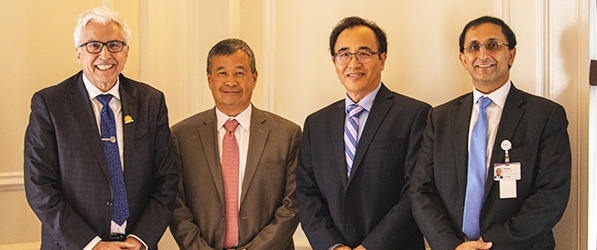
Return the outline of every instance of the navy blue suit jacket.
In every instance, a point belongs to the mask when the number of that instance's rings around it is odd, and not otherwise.
[[[492,250],[533,249],[553,249],[555,245],[552,229],[561,217],[566,207],[570,190],[571,158],[569,139],[566,128],[568,124],[563,107],[552,101],[526,93],[517,89],[512,85],[504,106],[491,156],[485,189],[485,193],[480,221],[481,235],[483,240],[493,242]],[[424,140],[411,184],[411,196],[415,218],[433,250],[452,249],[465,241],[462,231],[462,219],[466,189],[468,153],[468,131],[473,102],[472,93],[468,93],[449,102],[434,108],[430,111],[424,136]],[[517,181],[517,197],[510,199],[500,199],[499,182],[493,179],[494,163],[504,163],[505,154],[500,145],[503,140],[508,140],[513,144],[510,153],[510,162],[521,162],[521,180]]]
[[[57,85],[42,90],[34,94],[31,101],[31,114],[25,137],[24,168],[26,193],[29,204],[42,223],[42,249],[81,249],[96,236],[110,235],[111,209],[112,199],[108,166],[90,100],[82,79],[82,72],[79,73]],[[145,84],[137,82],[120,75],[120,92],[123,116],[130,115],[134,122],[123,124],[124,148],[124,172],[130,215],[125,233],[137,235],[152,249],[156,249],[158,242],[169,223],[177,190],[178,172],[168,121],[167,110],[163,93]]]
[[[299,215],[302,227],[312,246],[316,250],[327,249],[337,242],[353,248],[361,244],[368,249],[424,249],[423,237],[413,218],[408,190],[412,171],[418,154],[427,113],[431,107],[427,104],[390,91],[382,84],[373,104],[357,147],[351,175],[347,177],[344,153],[344,138],[345,104],[343,99],[312,114],[305,121],[303,136],[296,176],[297,182],[297,195],[299,202]]]

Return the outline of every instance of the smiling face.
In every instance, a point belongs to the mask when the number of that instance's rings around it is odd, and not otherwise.
[[[509,68],[513,63],[516,52],[516,48],[509,50],[508,46],[502,46],[498,51],[488,51],[484,45],[478,52],[471,52],[466,49],[458,56],[464,68],[468,71],[471,76],[474,87],[481,92],[486,94],[494,91],[504,85],[509,79]],[[508,42],[500,26],[492,23],[485,23],[471,28],[465,33],[464,46],[469,46],[472,44],[486,44],[491,41],[507,44]]]
[[[339,79],[345,88],[348,95],[352,101],[357,102],[373,91],[377,87],[381,80],[381,72],[383,71],[387,54],[381,53],[379,54],[374,54],[369,62],[364,64],[359,62],[354,55],[348,63],[343,65],[335,61],[335,57],[331,56]],[[356,26],[344,30],[340,33],[334,46],[335,54],[339,52],[347,52],[354,53],[360,51],[378,52],[379,47],[375,33],[369,28],[365,26]]]
[[[227,115],[233,117],[237,115],[247,108],[251,101],[252,92],[255,88],[258,75],[256,70],[253,74],[251,71],[249,55],[241,50],[238,50],[230,55],[216,55],[211,58],[211,69],[207,74],[210,89],[212,93],[217,108]]]
[[[107,47],[103,47],[101,52],[97,54],[91,54],[86,50],[85,46],[76,48],[76,54],[79,65],[80,64],[85,75],[91,82],[96,87],[103,91],[107,91],[114,86],[119,75],[124,68],[127,58],[129,48],[127,44],[120,53],[112,53],[108,51]],[[82,36],[81,42],[84,43],[92,41],[105,42],[114,40],[125,41],[119,26],[113,22],[108,22],[107,24],[103,24],[96,22],[89,22],[86,26]]]

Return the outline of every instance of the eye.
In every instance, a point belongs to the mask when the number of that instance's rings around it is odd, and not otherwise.
[[[339,58],[347,58],[351,56],[351,53],[344,51],[342,52],[338,52],[337,55]]]
[[[361,58],[366,58],[371,56],[372,54],[371,52],[367,51],[359,51],[358,53],[357,51],[357,56]]]
[[[500,43],[496,42],[488,42],[486,46],[487,46],[488,49],[492,50],[496,50],[500,48],[501,47]]]
[[[99,49],[102,45],[101,43],[97,42],[91,42],[87,44],[87,47],[94,50]]]
[[[234,73],[238,76],[244,76],[245,74],[245,72],[239,72],[241,71]]]
[[[112,41],[107,44],[110,49],[118,49],[122,47],[122,43],[118,41]]]
[[[467,48],[471,51],[479,51],[481,47],[481,45],[479,44],[472,44]]]

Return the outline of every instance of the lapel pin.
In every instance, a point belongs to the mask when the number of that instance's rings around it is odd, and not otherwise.
[[[124,118],[124,123],[127,124],[134,122],[133,118],[129,115],[126,115]]]

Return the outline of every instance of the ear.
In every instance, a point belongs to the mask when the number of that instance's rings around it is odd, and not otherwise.
[[[512,48],[514,49],[509,50],[509,53],[510,57],[508,61],[509,66],[512,66],[513,64],[516,53],[516,47]]]
[[[257,82],[258,76],[258,71],[256,70],[253,74],[252,72],[253,84],[253,88],[255,88]]]
[[[80,59],[81,55],[80,47],[76,47],[78,48],[75,48],[75,51],[78,64],[82,64],[81,63]]]
[[[384,52],[379,54],[381,66],[381,70],[383,70],[385,66],[385,62],[387,58],[387,54],[388,53]]]
[[[211,75],[210,72],[208,72],[206,73],[208,82],[208,86],[211,90],[212,84],[212,80],[213,80]]]
[[[459,59],[464,69],[467,70],[467,65],[466,58],[462,52],[459,55]]]

